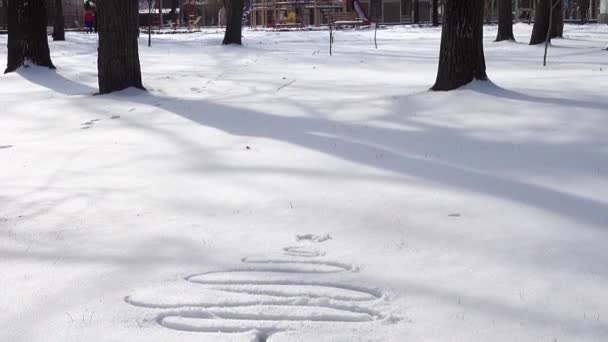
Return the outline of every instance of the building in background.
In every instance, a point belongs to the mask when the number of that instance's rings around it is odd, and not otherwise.
[[[77,29],[83,27],[84,9],[84,0],[63,0],[63,8],[65,24],[65,29]],[[51,27],[54,23],[55,5],[55,1],[51,1],[47,0],[47,25]]]
[[[218,25],[218,12],[222,6],[224,0],[153,0],[150,2],[147,0],[139,0],[140,26],[148,26],[149,24],[154,27],[159,27],[161,22],[160,8],[162,7],[162,21],[163,27],[176,26],[186,27],[197,26],[214,26]],[[153,8],[148,8],[150,3]]]
[[[363,8],[370,17],[381,24],[414,23],[414,0],[361,0]],[[223,0],[177,0],[176,21],[185,26],[199,18],[197,25],[204,26],[218,26],[218,14],[222,6]],[[65,28],[82,28],[84,13],[83,0],[63,0],[65,23]],[[590,0],[590,6],[587,18],[593,22],[608,23],[608,0]],[[153,0],[153,15],[151,19],[155,27],[159,24],[160,19],[158,7],[162,4],[164,25],[173,22],[170,15],[173,0]],[[530,0],[516,0],[514,4],[514,21],[527,21],[531,13],[533,18],[534,9],[530,7],[534,1]],[[431,0],[418,0],[418,17],[420,23],[427,23],[432,21]],[[565,20],[575,22],[579,19],[580,15],[577,9],[577,0],[565,0]],[[495,21],[497,14],[497,0],[486,0],[486,22]],[[8,0],[0,0],[0,29],[7,29],[7,8]],[[140,25],[145,26],[148,22],[148,0],[140,0]],[[54,1],[48,1],[48,25],[52,25],[54,18]],[[294,8],[301,7],[302,0],[281,0],[281,5],[293,1]],[[266,1],[278,4],[277,0],[245,0],[245,2],[255,4]],[[441,17],[444,0],[439,0],[439,17]],[[320,3],[327,0],[316,0]],[[351,0],[337,0],[347,2]],[[311,19],[306,22],[313,23]],[[322,19],[318,23],[323,24]],[[352,7],[347,5],[346,9]]]
[[[608,0],[601,0],[600,5],[600,13],[598,19],[599,22],[608,24]]]

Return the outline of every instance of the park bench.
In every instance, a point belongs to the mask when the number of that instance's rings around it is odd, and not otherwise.
[[[196,17],[193,21],[192,18],[193,16],[190,17],[188,24],[188,28],[191,29],[198,28],[200,21],[201,23],[202,17],[203,16],[200,16]]]
[[[360,20],[355,12],[333,12],[329,14],[329,21],[330,25],[336,28],[353,27],[358,27],[362,26],[366,24],[363,20]]]

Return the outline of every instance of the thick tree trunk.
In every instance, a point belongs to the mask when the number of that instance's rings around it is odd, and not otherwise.
[[[432,0],[432,25],[436,27],[437,26],[439,26],[439,0]]]
[[[551,34],[551,38],[563,37],[564,17],[564,6],[563,8],[564,0],[554,0],[553,5],[557,4],[553,10],[553,14]]]
[[[511,0],[498,0],[498,31],[496,41],[500,41],[509,40],[514,41],[513,27],[512,4]]]
[[[536,8],[535,15],[535,20],[531,37],[529,45],[536,45],[544,43],[547,37],[547,32],[549,28],[551,7],[555,2],[555,0],[539,0]]]
[[[141,79],[141,73],[138,49],[138,0],[105,0],[97,2],[97,16],[99,33],[98,54],[98,67],[99,89],[101,94],[117,91],[130,87],[144,89]]]
[[[588,13],[590,6],[590,0],[579,0],[579,12],[580,16],[581,24],[586,24],[588,21]]]
[[[419,13],[419,0],[414,0],[413,3],[413,22],[414,24],[418,24],[420,22]]]
[[[440,91],[451,90],[467,84],[474,80],[487,80],[485,58],[483,48],[483,27],[484,11],[483,0],[447,0],[445,7],[439,61],[439,67],[436,82],[432,89]]]
[[[55,0],[55,11],[53,31],[53,41],[65,41],[65,22],[63,8],[62,4],[63,0]]]
[[[20,67],[24,65],[27,60],[34,64],[51,68],[55,68],[51,60],[46,29],[47,20],[44,0],[39,0],[19,1],[15,0],[8,3],[8,61],[5,73],[16,71]]]
[[[224,45],[232,44],[236,44],[241,45],[243,13],[244,0],[227,0],[227,5],[226,18],[227,20],[225,36],[223,42]]]

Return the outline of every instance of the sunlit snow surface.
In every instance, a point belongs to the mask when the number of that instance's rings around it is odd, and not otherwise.
[[[565,26],[565,39],[555,39],[549,50],[547,68],[542,67],[543,48],[526,45],[532,28],[519,23],[515,28],[517,42],[494,43],[495,27],[485,28],[485,48],[489,79],[450,93],[428,93],[436,75],[440,33],[439,28],[395,27],[378,30],[378,50],[373,45],[373,30],[338,31],[330,58],[327,31],[303,32],[244,31],[244,47],[221,47],[222,33],[212,29],[192,34],[154,36],[151,49],[142,35],[140,49],[145,92],[133,90],[97,97],[96,36],[69,32],[66,42],[49,42],[57,72],[33,67],[0,78],[0,341],[408,341],[608,341],[608,50],[608,25]],[[0,61],[6,61],[6,36],[0,36]]]

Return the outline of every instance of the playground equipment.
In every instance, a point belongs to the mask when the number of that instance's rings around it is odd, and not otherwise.
[[[369,24],[373,21],[368,17],[359,0],[250,0],[250,7],[247,12],[249,16],[249,23],[251,27],[259,26],[281,28],[329,25],[339,17],[345,19],[339,21],[350,21],[352,25],[359,24]]]

